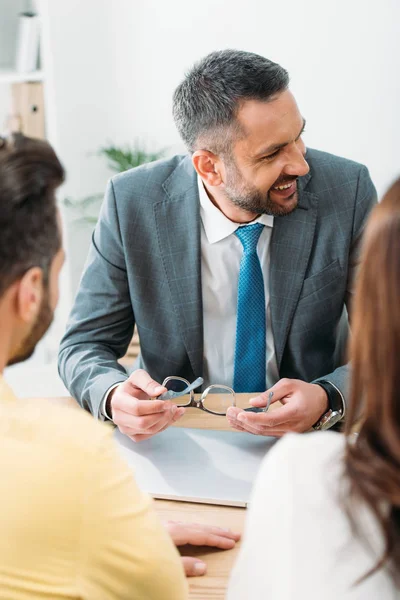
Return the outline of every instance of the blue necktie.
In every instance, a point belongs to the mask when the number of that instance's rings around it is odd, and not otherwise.
[[[264,226],[259,223],[237,228],[235,233],[243,245],[243,255],[241,259],[238,286],[237,319],[234,376],[233,389],[237,392],[263,392],[266,388],[266,315],[264,285],[263,276],[259,259],[257,253],[257,244]]]

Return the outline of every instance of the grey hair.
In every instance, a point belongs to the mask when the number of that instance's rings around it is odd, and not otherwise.
[[[229,49],[211,53],[194,65],[174,92],[173,101],[173,116],[178,130],[189,151],[193,152],[198,149],[206,149],[218,154],[230,153],[233,136],[243,134],[236,117],[241,104],[246,100],[271,101],[275,96],[288,88],[289,78],[287,71],[279,65],[259,55],[253,53]]]

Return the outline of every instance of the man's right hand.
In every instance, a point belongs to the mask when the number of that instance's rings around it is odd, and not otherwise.
[[[149,399],[160,395],[168,390],[151,378],[147,372],[141,369],[133,372],[127,380],[112,390],[107,401],[107,411],[121,432],[136,442],[143,441],[164,430],[181,417],[185,411],[184,407],[179,408],[169,401]]]

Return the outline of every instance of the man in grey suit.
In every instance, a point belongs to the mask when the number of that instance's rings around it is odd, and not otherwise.
[[[222,384],[256,395],[250,402],[255,409],[265,406],[269,397],[284,404],[273,412],[246,412],[232,406],[226,414],[231,426],[257,434],[279,436],[289,431],[307,431],[310,427],[327,428],[345,416],[348,369],[337,350],[340,325],[347,327],[346,309],[349,305],[362,233],[369,213],[377,198],[367,168],[354,162],[305,147],[302,138],[305,122],[288,87],[288,73],[275,63],[252,53],[227,50],[210,54],[191,69],[174,94],[174,119],[190,154],[139,167],[111,178],[71,318],[60,350],[59,371],[72,395],[98,418],[111,418],[121,431],[137,442],[160,432],[183,415],[184,410],[162,400],[146,401],[165,392],[162,382],[166,376],[180,376],[190,381],[202,375],[206,384]],[[136,322],[142,351],[136,369],[129,377],[117,361],[126,352]]]

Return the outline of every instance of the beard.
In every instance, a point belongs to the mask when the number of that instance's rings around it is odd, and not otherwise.
[[[235,164],[230,164],[227,168],[227,180],[225,188],[225,192],[230,201],[236,206],[253,214],[265,214],[279,217],[287,215],[294,211],[297,207],[298,201],[298,194],[297,189],[295,193],[285,200],[290,202],[287,207],[279,205],[270,198],[270,190],[266,193],[251,185],[244,181]],[[282,185],[297,180],[297,177],[287,178],[280,177],[274,184],[274,186]]]
[[[29,333],[22,342],[16,354],[8,361],[7,366],[9,366],[23,361],[31,357],[37,344],[42,338],[47,331],[53,321],[54,313],[50,306],[49,292],[46,288],[38,315]]]

